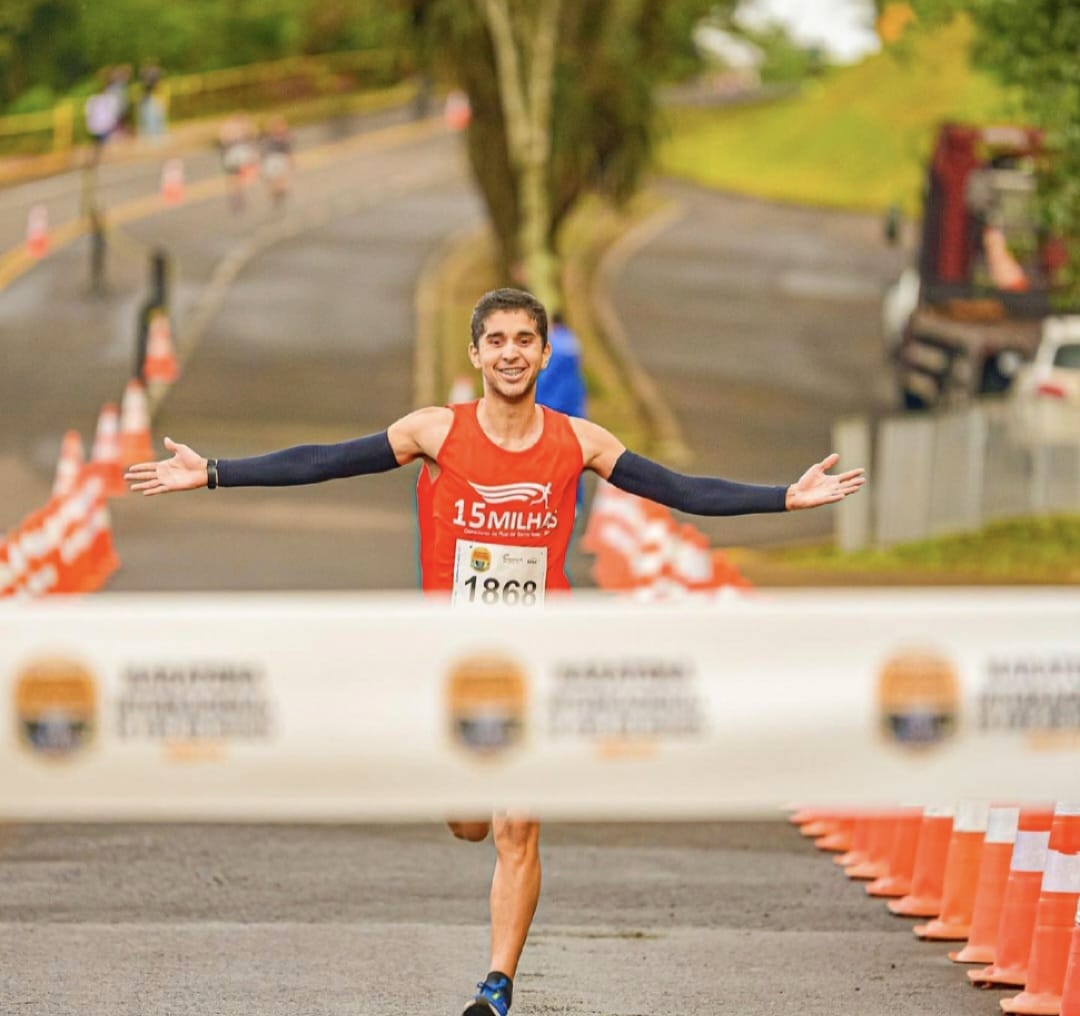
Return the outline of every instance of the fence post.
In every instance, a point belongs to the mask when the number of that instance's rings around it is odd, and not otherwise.
[[[845,553],[864,548],[870,542],[872,535],[872,500],[865,491],[862,495],[846,498],[835,506],[835,537],[838,548]],[[871,430],[869,421],[864,417],[845,417],[834,422],[832,430],[832,448],[840,456],[838,468],[842,470],[864,466],[871,472]]]
[[[150,319],[156,311],[166,308],[168,303],[168,253],[162,248],[156,248],[150,255],[150,291],[146,300],[139,309],[136,325],[136,345],[133,377],[142,381],[148,343]]]
[[[904,417],[895,417],[883,420],[879,426],[875,459],[876,467],[875,498],[877,543],[885,545],[926,538],[932,492],[932,471],[935,442],[935,419],[927,413]]]
[[[93,296],[103,296],[107,291],[106,274],[107,239],[105,218],[104,213],[99,206],[95,205],[89,209],[88,215],[91,229],[90,234],[90,291]]]

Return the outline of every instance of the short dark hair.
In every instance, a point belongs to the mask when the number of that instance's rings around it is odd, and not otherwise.
[[[471,320],[471,341],[476,346],[482,334],[487,317],[494,312],[504,310],[512,311],[519,310],[525,311],[532,319],[542,341],[546,346],[548,335],[548,318],[546,310],[542,303],[527,291],[511,288],[501,288],[486,293],[480,298],[473,310]]]

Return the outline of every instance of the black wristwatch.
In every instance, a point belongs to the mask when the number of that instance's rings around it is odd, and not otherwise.
[[[207,463],[207,488],[211,490],[218,488],[218,460],[214,458],[208,458]]]

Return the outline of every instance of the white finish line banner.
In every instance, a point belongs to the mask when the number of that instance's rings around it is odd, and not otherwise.
[[[558,818],[677,818],[766,814],[795,801],[869,805],[903,801],[1075,799],[1080,783],[1080,589],[765,594],[712,604],[633,605],[583,596],[536,611],[504,609],[484,616],[410,598],[343,596],[104,596],[83,600],[5,604],[0,611],[0,820],[396,820],[478,816],[503,808]]]

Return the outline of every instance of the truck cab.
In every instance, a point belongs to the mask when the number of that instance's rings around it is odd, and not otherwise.
[[[1043,155],[1041,134],[1033,129],[1013,126],[983,127],[948,123],[939,130],[924,189],[924,210],[917,260],[885,298],[885,334],[896,363],[901,403],[909,409],[951,406],[981,394],[1007,391],[1021,365],[1032,360],[1039,343],[1043,319],[1060,310],[1053,298],[1068,257],[1061,244],[1037,227],[1034,204],[1037,174]]]

